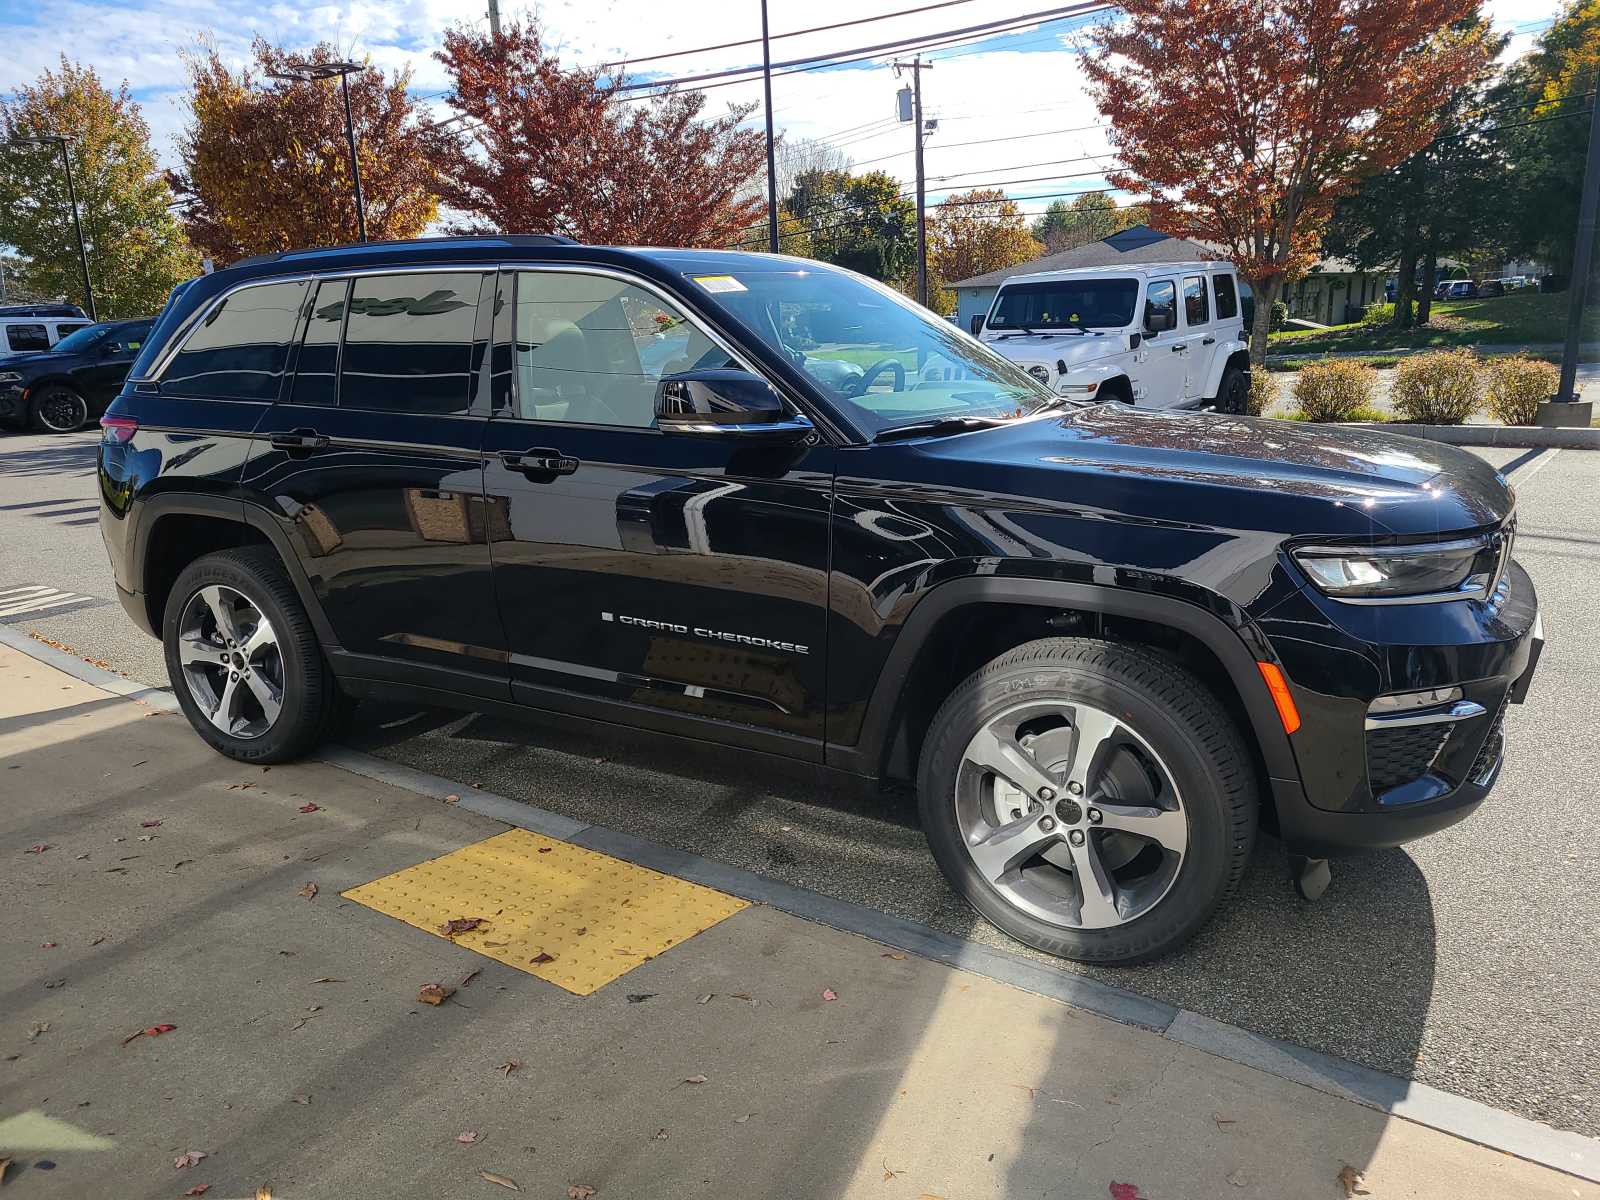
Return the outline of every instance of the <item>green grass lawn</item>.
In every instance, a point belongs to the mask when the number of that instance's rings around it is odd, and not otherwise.
[[[1308,331],[1287,331],[1270,335],[1268,351],[1272,354],[1316,354],[1329,351],[1356,351],[1413,348],[1561,342],[1565,336],[1568,293],[1545,294],[1529,292],[1493,298],[1434,302],[1428,326],[1406,330],[1356,323]],[[1600,309],[1586,313],[1584,341],[1600,337]]]

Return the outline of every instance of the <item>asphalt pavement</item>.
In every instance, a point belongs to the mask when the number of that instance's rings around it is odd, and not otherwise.
[[[544,718],[520,721],[365,705],[354,744],[386,759],[724,862],[1117,985],[1178,1006],[1589,1136],[1600,1135],[1600,1074],[1594,1071],[1600,916],[1600,808],[1592,800],[1600,753],[1592,715],[1600,646],[1600,455],[1578,451],[1484,450],[1482,456],[1511,471],[1520,495],[1519,557],[1539,586],[1548,645],[1529,703],[1507,717],[1509,760],[1492,798],[1472,819],[1430,839],[1336,863],[1333,886],[1316,905],[1299,901],[1288,884],[1281,846],[1264,837],[1235,901],[1184,951],[1152,965],[1112,970],[1081,967],[1036,955],[976,919],[947,889],[927,854],[908,794],[885,795],[797,768],[598,726]],[[0,586],[44,586],[104,600],[113,596],[98,531],[79,521],[93,509],[92,436],[0,439]],[[136,631],[112,603],[1,619],[140,680],[165,686],[158,646]]]

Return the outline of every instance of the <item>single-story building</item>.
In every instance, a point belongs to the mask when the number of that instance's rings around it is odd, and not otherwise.
[[[946,285],[958,296],[958,326],[972,333],[976,317],[987,316],[1000,284],[1013,276],[1047,271],[1084,268],[1114,269],[1120,266],[1166,262],[1192,261],[1216,258],[1217,254],[1199,243],[1161,233],[1144,224],[1112,234],[1109,238]]]

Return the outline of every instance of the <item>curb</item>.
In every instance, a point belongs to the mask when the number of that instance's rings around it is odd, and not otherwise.
[[[1338,427],[1377,431],[1430,440],[1453,445],[1535,449],[1550,448],[1600,450],[1600,427],[1548,428],[1531,426],[1406,424],[1391,422],[1337,422]]]
[[[1600,1183],[1600,1141],[1538,1123],[1466,1098],[1269,1037],[1094,980],[1061,971],[909,921],[783,883],[691,853],[576,820],[342,746],[329,745],[315,759],[386,784],[441,800],[453,794],[462,809],[717,889],[807,919],[1160,1034],[1162,1038],[1591,1182]],[[0,643],[105,691],[165,711],[179,710],[171,691],[133,682],[1,625]]]

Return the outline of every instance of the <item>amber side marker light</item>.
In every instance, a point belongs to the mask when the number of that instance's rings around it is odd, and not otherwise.
[[[1275,664],[1257,661],[1257,666],[1269,690],[1286,734],[1294,734],[1302,723],[1286,681],[1281,671]]]

